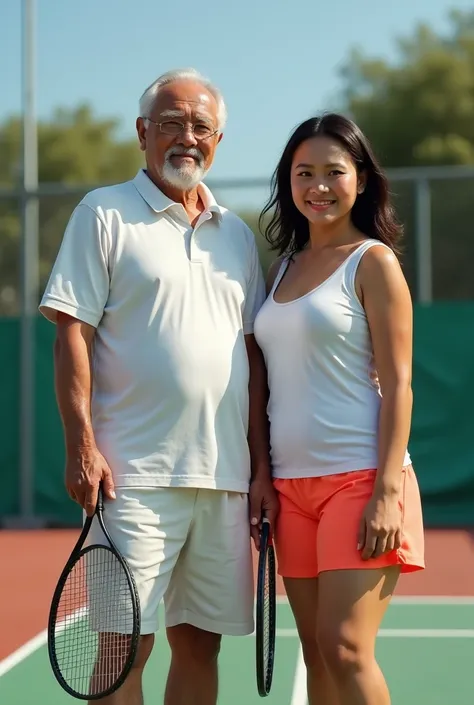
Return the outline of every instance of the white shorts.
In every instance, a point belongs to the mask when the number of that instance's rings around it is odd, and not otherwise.
[[[181,488],[128,488],[116,488],[116,500],[105,500],[104,523],[118,549],[127,560],[136,582],[141,608],[141,634],[149,634],[158,630],[158,609],[160,602],[164,599],[167,628],[186,623],[205,630],[224,635],[250,635],[254,629],[254,588],[247,494],[205,489]],[[108,544],[95,518],[89,536],[88,543]]]

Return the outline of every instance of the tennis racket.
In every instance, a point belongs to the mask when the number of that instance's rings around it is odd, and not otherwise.
[[[87,517],[80,536],[61,574],[52,599],[48,625],[48,648],[50,663],[55,677],[61,686],[69,695],[82,700],[97,700],[113,693],[124,683],[133,664],[137,649],[140,631],[140,619],[139,600],[134,580],[128,565],[115,546],[105,526],[103,514],[104,510],[103,491],[100,486],[95,515]],[[94,516],[96,516],[102,531],[109,545],[93,544],[85,546]]]
[[[258,693],[262,698],[270,694],[273,674],[275,647],[276,625],[276,575],[274,550],[270,535],[270,522],[264,517],[262,524],[262,528],[258,566],[256,606],[256,672]]]

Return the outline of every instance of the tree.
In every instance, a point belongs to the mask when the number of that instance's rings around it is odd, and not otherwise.
[[[370,139],[384,167],[394,167],[474,164],[474,12],[452,11],[450,15],[450,28],[446,36],[437,35],[426,25],[418,26],[411,37],[398,40],[399,61],[392,64],[377,58],[368,58],[358,50],[353,50],[341,72],[343,83],[342,100],[345,112],[357,122]],[[472,180],[438,181],[431,182],[434,292],[437,299],[473,298],[474,288],[470,264],[474,259],[474,242],[470,234],[473,217]],[[393,189],[400,192],[396,201],[407,231],[405,259],[409,280],[413,279],[414,193],[404,185],[399,189],[398,185]]]
[[[72,110],[58,109],[50,121],[40,122],[38,126],[38,167],[40,183],[63,183],[71,185],[84,185],[85,190],[92,184],[102,184],[125,180],[134,176],[143,159],[135,141],[120,141],[116,138],[117,122],[113,120],[101,120],[96,118],[89,107],[85,105]],[[19,203],[13,198],[0,200],[0,315],[14,315],[18,313],[19,255],[21,225]],[[40,199],[40,286],[43,287],[59,245],[66,223],[74,207],[82,196],[48,196]],[[0,184],[4,187],[16,188],[21,172],[21,123],[19,118],[10,118],[0,128]]]
[[[358,50],[353,50],[341,74],[344,83],[343,98],[349,112],[369,135],[385,166],[393,167],[438,164],[474,164],[474,13],[451,12],[451,31],[447,37],[437,36],[427,25],[419,25],[412,37],[398,41],[400,60],[395,66],[379,59],[368,59]]]
[[[397,40],[399,59],[393,63],[366,56],[358,50],[352,50],[341,73],[343,110],[356,120],[369,137],[384,167],[397,167],[451,164],[474,164],[474,13],[451,12],[447,36],[438,35],[426,25],[419,25],[411,36]],[[135,140],[122,142],[116,138],[117,121],[96,118],[88,105],[70,110],[58,109],[50,120],[40,123],[38,130],[40,181],[82,185],[85,192],[91,185],[125,180],[133,176],[141,163],[142,157]],[[474,239],[469,236],[474,215],[473,183],[466,181],[432,181],[432,225],[434,256],[435,298],[473,298],[474,286],[470,264],[474,259]],[[17,315],[19,308],[18,292],[19,272],[20,215],[19,204],[15,199],[1,199],[0,204],[0,315]],[[40,203],[40,288],[44,285],[69,216],[81,196],[43,197]],[[12,117],[0,126],[0,186],[14,187],[20,176],[21,121]],[[404,265],[410,285],[414,289],[414,235],[415,201],[411,184],[392,184],[398,211],[406,226]],[[274,256],[258,232],[258,214],[248,211],[241,215],[257,235],[257,241],[265,270]]]

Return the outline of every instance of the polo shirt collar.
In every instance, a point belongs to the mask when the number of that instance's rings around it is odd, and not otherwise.
[[[182,208],[182,204],[179,204],[169,198],[158,188],[148,176],[144,169],[140,169],[133,180],[134,185],[141,196],[155,212],[160,213],[177,206]],[[206,211],[217,214],[220,219],[222,216],[223,210],[217,203],[211,191],[202,181],[198,186],[198,192],[204,204]]]

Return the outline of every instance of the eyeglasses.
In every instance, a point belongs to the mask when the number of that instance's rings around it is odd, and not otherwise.
[[[148,121],[159,127],[160,131],[161,132],[168,135],[176,136],[182,133],[187,124],[191,124],[192,131],[195,139],[200,140],[207,139],[214,135],[218,132],[218,129],[213,130],[212,128],[202,123],[193,124],[191,123],[183,123],[176,121],[165,121],[158,123],[150,119],[151,118],[142,118]]]

